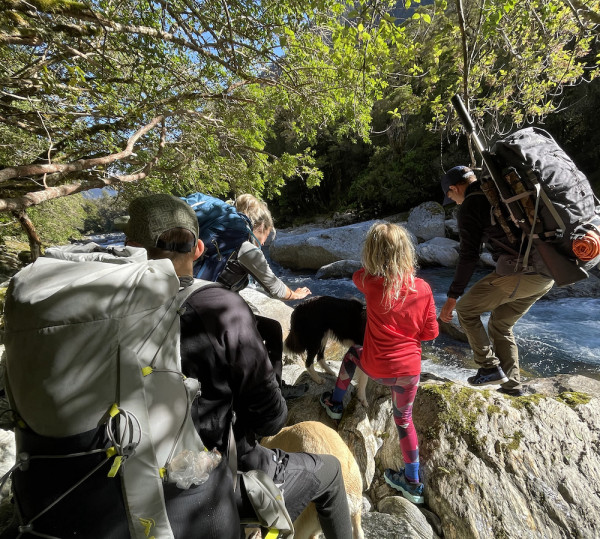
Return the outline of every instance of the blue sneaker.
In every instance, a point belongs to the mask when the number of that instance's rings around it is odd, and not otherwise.
[[[503,384],[509,381],[501,367],[496,366],[489,368],[479,368],[475,376],[467,378],[467,382],[471,385],[478,386]]]
[[[403,469],[396,471],[389,469],[385,469],[384,476],[385,482],[397,491],[401,492],[404,497],[413,503],[418,505],[424,503],[424,497],[423,495],[424,487],[423,483],[413,483],[408,481],[406,477]]]
[[[341,419],[343,412],[343,404],[339,402],[332,401],[332,391],[327,391],[322,394],[320,398],[320,402],[323,407],[326,411],[328,416],[333,419]]]

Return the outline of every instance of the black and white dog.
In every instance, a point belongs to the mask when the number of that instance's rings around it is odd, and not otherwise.
[[[307,353],[305,365],[310,376],[317,384],[322,384],[323,380],[314,369],[315,356],[319,364],[327,373],[337,376],[324,359],[325,348],[329,339],[332,338],[349,347],[355,344],[363,344],[366,322],[366,308],[362,302],[357,299],[343,299],[330,296],[317,296],[304,301],[296,306],[291,316],[290,323],[290,332],[285,340],[284,345],[287,351],[296,354]],[[368,378],[361,370],[357,368],[358,397],[360,402],[366,406],[365,388]]]

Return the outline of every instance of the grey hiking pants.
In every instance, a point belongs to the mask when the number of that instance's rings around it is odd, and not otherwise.
[[[487,368],[500,365],[509,380],[503,387],[508,388],[520,388],[520,378],[518,350],[513,333],[513,326],[530,308],[535,302],[550,290],[554,282],[551,278],[538,274],[517,274],[505,276],[492,272],[471,287],[455,305],[459,321],[466,334],[476,362],[480,367]],[[487,333],[481,320],[481,315],[486,312],[491,312],[488,324]]]
[[[339,460],[333,455],[314,454],[301,452],[288,453],[280,449],[272,449],[272,462],[266,472],[280,489],[284,497],[286,507],[292,520],[294,522],[310,502],[314,502],[320,524],[326,539],[348,539],[352,537],[352,527],[344,483]],[[242,520],[253,517],[255,513],[244,489],[237,489],[240,494],[238,502],[238,511]]]

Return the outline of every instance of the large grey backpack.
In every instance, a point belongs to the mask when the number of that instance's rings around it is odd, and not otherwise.
[[[174,538],[165,507],[162,482],[176,481],[174,464],[184,456],[203,459],[207,453],[190,417],[190,404],[199,391],[198,381],[182,376],[179,351],[179,309],[191,293],[205,282],[180,291],[180,283],[170,260],[147,261],[144,249],[128,248],[109,254],[88,248],[49,249],[45,257],[24,268],[12,278],[7,293],[4,311],[7,390],[11,406],[16,415],[17,473],[26,474],[34,465],[53,466],[66,462],[75,470],[80,464],[83,455],[59,452],[60,445],[89,433],[101,434],[105,442],[90,441],[86,455],[98,455],[98,470],[86,470],[77,480],[83,484],[96,474],[112,477],[124,505],[126,517],[125,533],[136,539]],[[38,523],[60,504],[68,504],[77,494],[70,486],[62,497],[38,514],[23,514],[24,497],[35,498],[35,492],[15,493],[17,511],[21,518],[20,532],[43,537],[51,537]],[[31,452],[31,439],[48,441],[47,447]]]
[[[584,272],[600,263],[600,252],[598,248],[600,237],[600,207],[587,178],[559,146],[550,134],[540,128],[530,127],[518,131],[495,142],[490,151],[505,183],[501,199],[513,217],[521,215],[528,220],[527,227],[531,227],[531,236],[552,244],[561,255],[574,262],[582,269],[580,279],[588,275]],[[582,256],[576,247],[578,242],[589,242],[597,249],[587,250],[588,256]],[[515,224],[521,227],[522,223],[516,218]],[[513,211],[518,203],[519,211]]]

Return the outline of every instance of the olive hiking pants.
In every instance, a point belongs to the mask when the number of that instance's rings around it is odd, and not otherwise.
[[[502,386],[508,388],[520,388],[520,379],[518,349],[513,332],[513,326],[530,308],[534,303],[551,289],[554,281],[550,278],[540,274],[517,274],[505,276],[493,272],[473,285],[457,302],[456,309],[459,321],[466,334],[478,367],[488,368],[499,365],[510,380]],[[491,312],[486,333],[480,316],[486,312]]]

